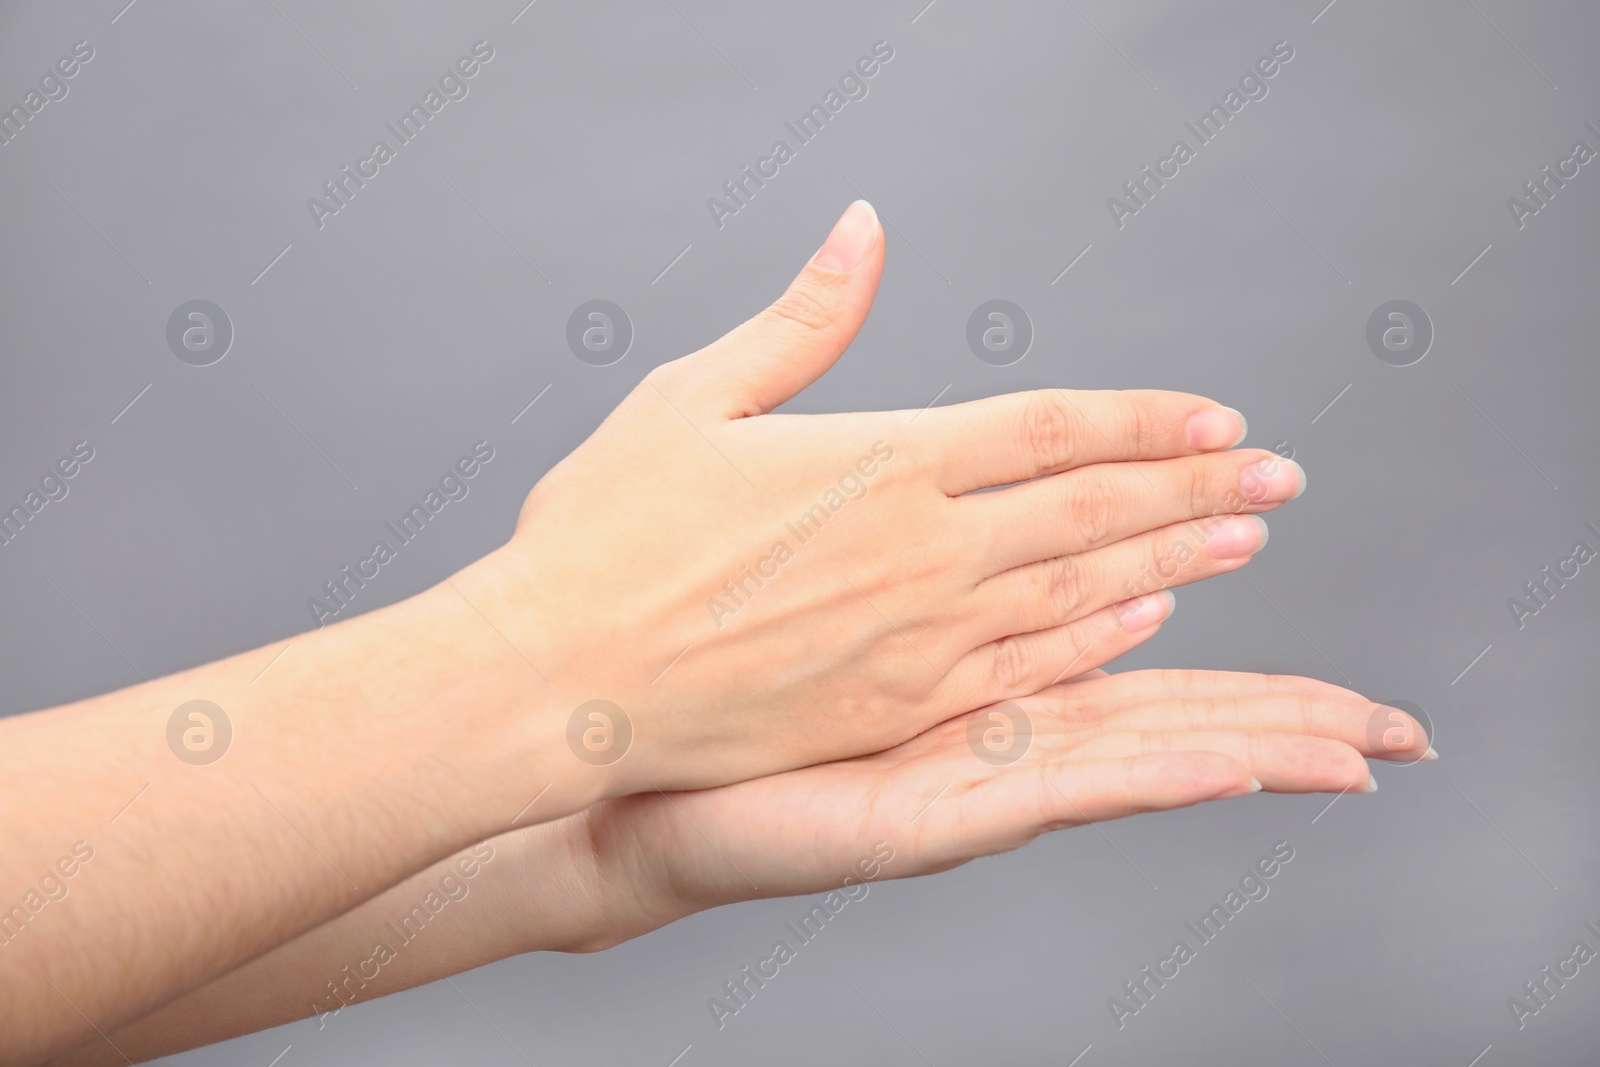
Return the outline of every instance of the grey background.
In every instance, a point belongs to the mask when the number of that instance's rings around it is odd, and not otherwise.
[[[1176,618],[1125,664],[1298,671],[1422,705],[1437,726],[1438,764],[1377,768],[1378,796],[1260,797],[1067,832],[936,878],[878,885],[719,1033],[705,1002],[803,909],[797,900],[758,902],[699,916],[597,957],[516,957],[444,984],[179,1057],[190,1063],[309,1063],[671,1063],[823,1063],[1145,1064],[1591,1063],[1600,1044],[1600,978],[1587,969],[1519,1033],[1505,1002],[1600,920],[1600,869],[1592,846],[1600,573],[1590,566],[1519,632],[1505,603],[1600,521],[1595,420],[1600,163],[1591,164],[1519,232],[1505,201],[1600,121],[1600,10],[1590,3],[1495,0],[1000,3],[742,4],[679,0],[349,4],[113,2],[0,7],[0,99],[9,107],[79,38],[97,55],[0,157],[0,495],[8,506],[80,438],[97,457],[0,557],[8,714],[120,686],[305,630],[308,599],[480,437],[498,457],[363,594],[367,610],[421,590],[505,539],[524,492],[653,366],[711,340],[777,294],[851,198],[870,197],[890,224],[890,261],[875,311],[850,355],[793,410],[915,407],[1037,386],[1189,388],[1245,410],[1252,444],[1288,443],[1311,476],[1308,495],[1272,518],[1272,545],[1247,572],[1180,591]],[[1119,1033],[1105,1004],[1278,840],[1297,850],[1271,889]],[[429,128],[319,232],[304,204],[480,38],[496,56]],[[1279,40],[1296,56],[1229,128],[1120,231],[1104,203]],[[719,232],[704,203],[881,38],[896,55],[834,122]],[[991,297],[1017,301],[1037,330],[1028,358],[1003,369],[977,361],[963,342],[967,314]],[[565,350],[568,312],[595,297],[626,307],[637,336],[625,360],[596,369]],[[1367,315],[1393,297],[1420,303],[1438,334],[1423,362],[1395,369],[1366,348]],[[222,362],[196,369],[166,349],[167,315],[196,297],[226,308],[237,336]]]

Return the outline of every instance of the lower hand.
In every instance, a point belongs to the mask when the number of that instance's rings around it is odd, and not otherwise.
[[[606,947],[697,911],[741,900],[822,892],[873,879],[909,877],[950,869],[978,857],[1014,850],[1050,830],[1239,796],[1262,788],[1275,792],[1366,792],[1375,787],[1364,758],[1412,761],[1433,756],[1427,737],[1416,720],[1337,686],[1304,678],[1225,672],[1150,670],[1108,676],[1101,671],[1028,697],[961,715],[887,751],[703,791],[640,794],[604,802],[575,817],[593,854],[602,919],[587,950]],[[985,732],[1017,725],[1020,710],[1031,725],[1031,742],[1013,745],[1014,763],[980,759]],[[1382,732],[1368,727],[1381,714]]]

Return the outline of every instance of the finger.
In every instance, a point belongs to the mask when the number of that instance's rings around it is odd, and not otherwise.
[[[1153,754],[1069,763],[1061,761],[1015,767],[971,789],[962,816],[972,820],[975,831],[999,838],[1008,815],[1013,822],[1021,811],[1035,812],[1024,842],[1043,832],[1149,812],[1167,810],[1249,794],[1262,788],[1242,763],[1220,754],[1197,752]]]
[[[1244,438],[1245,424],[1240,413],[1197,395],[1153,390],[1085,391],[1050,389],[1006,395],[930,410],[918,421],[917,428],[941,462],[942,487],[950,496],[1009,484],[1094,463],[1171,458],[1232,447]]]
[[[996,570],[1098,548],[1156,528],[1217,515],[1266,512],[1299,495],[1305,487],[1304,474],[1298,464],[1262,450],[1246,450],[1144,463],[1099,463],[990,493],[973,494],[957,502],[960,516],[986,530],[1003,531],[985,562]]]
[[[1210,752],[1228,757],[1246,766],[1267,790],[1277,792],[1372,792],[1378,788],[1361,753],[1348,744],[1326,738],[1265,731],[1148,731],[1118,730],[1089,738],[1074,747],[1070,758],[1092,760],[1122,758],[1160,752]]]
[[[981,646],[959,659],[942,682],[956,706],[966,708],[1016,697],[1027,696],[1105,664],[1151,638],[1174,609],[1175,599],[1170,592],[1161,591],[1102,609],[1072,623],[1050,629],[1010,636]]]
[[[1223,698],[1174,698],[1122,708],[1101,721],[1107,729],[1165,732],[1222,730],[1255,732],[1262,731],[1320,737],[1346,744],[1368,758],[1414,761],[1427,758],[1431,748],[1425,730],[1417,720],[1399,709],[1376,705],[1351,693],[1348,699],[1334,699],[1308,694],[1296,697],[1246,696]]]
[[[929,805],[920,820],[919,856],[932,867],[947,866],[1021,847],[1042,833],[1145,812],[1173,809],[1254,792],[1261,788],[1243,765],[1226,757],[1209,753],[1180,753],[1074,763],[1025,763],[985,777],[961,792]]]
[[[1105,686],[1091,686],[1084,680],[1060,691],[1063,697],[1070,693],[1076,703],[1107,702],[1124,707],[1133,703],[1176,698],[1242,698],[1258,696],[1272,696],[1292,699],[1305,697],[1337,701],[1362,702],[1366,699],[1350,689],[1307,677],[1244,672],[1180,669],[1146,669],[1107,676],[1113,683]]]
[[[677,362],[669,373],[675,387],[698,398],[724,417],[733,418],[764,413],[790,399],[825,373],[849,346],[865,320],[874,298],[883,267],[884,247],[882,229],[875,211],[865,200],[857,200],[845,211],[820,249],[775,303],[705,348]]]
[[[1240,516],[1168,527],[1078,555],[1068,555],[1012,568],[980,582],[973,595],[978,617],[993,627],[990,637],[1041,630],[1070,623],[1108,605],[1156,590],[1188,584],[1243,567],[1267,541],[1266,523],[1257,516]]]
[[[1146,669],[1096,677],[1085,676],[1039,692],[1034,699],[1047,704],[1051,714],[1075,722],[1100,721],[1140,705],[1168,701],[1196,702],[1240,700],[1269,697],[1287,701],[1318,700],[1340,706],[1366,704],[1365,698],[1349,689],[1311,678],[1243,672],[1175,669]]]
[[[1294,676],[1198,670],[1141,670],[1116,674],[1089,674],[1039,692],[1030,699],[1043,713],[1076,724],[1099,722],[1131,728],[1260,728],[1314,734],[1344,741],[1371,758],[1411,761],[1438,759],[1423,725],[1402,709],[1374,703],[1354,691],[1319,680]]]

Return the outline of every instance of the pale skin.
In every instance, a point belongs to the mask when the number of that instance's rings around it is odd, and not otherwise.
[[[975,757],[967,740],[972,719],[987,725],[989,708],[952,719],[888,751],[708,790],[645,794],[604,802],[565,819],[507,833],[451,858],[138,1022],[59,1060],[63,1067],[93,1067],[168,1054],[313,1015],[332,1026],[343,1007],[528,951],[596,952],[698,911],[743,900],[845,890],[860,900],[863,883],[935,873],[1025,844],[1043,832],[1268,790],[1280,793],[1368,788],[1366,757],[1406,761],[1429,758],[1427,740],[1418,723],[1395,710],[1382,733],[1370,729],[1374,706],[1354,692],[1304,678],[1198,671],[1144,671],[1112,676],[1097,670],[1012,703],[1028,714],[1033,741],[1013,764],[991,764]],[[455,895],[403,940],[394,925],[444,882]],[[1095,661],[1113,656],[1154,634],[1159,624],[1111,634],[1089,654]],[[395,950],[388,958],[373,951],[379,942]]]
[[[1035,693],[1098,664],[1090,650],[1165,617],[1167,588],[1243,567],[1265,538],[1258,519],[1304,488],[1298,467],[1256,450],[1232,450],[1244,431],[1237,413],[1205,398],[1181,393],[1041,391],[922,411],[806,416],[770,414],[838,360],[865,318],[883,266],[884,234],[869,206],[854,205],[786,293],[769,309],[702,350],[654,370],[591,437],[534,486],[509,544],[417,597],[296,639],[62,707],[0,721],[2,780],[30,785],[0,794],[0,907],[12,907],[80,840],[95,849],[61,901],[23,913],[0,947],[0,1063],[33,1063],[125,1026],[330,921],[466,847],[523,824],[605,813],[662,790],[710,789],[895,749],[978,707]],[[225,708],[235,737],[224,759],[201,767],[175,760],[165,738],[173,709],[199,697]],[[625,757],[601,767],[576,758],[566,736],[573,709],[598,698],[624,708],[633,736]],[[712,604],[820,501],[816,530],[731,616]]]

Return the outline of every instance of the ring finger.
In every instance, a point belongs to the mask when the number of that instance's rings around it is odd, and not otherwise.
[[[1296,463],[1262,450],[1242,450],[1149,462],[1094,464],[993,492],[973,494],[960,499],[960,514],[990,530],[1002,531],[993,550],[984,557],[985,577],[1024,564],[1096,549],[1144,532],[1188,520],[1231,514],[1266,512],[1299,495],[1305,487],[1304,473]]]
[[[1241,568],[1267,543],[1266,523],[1256,516],[1233,516],[1220,520],[1206,520],[1170,526],[1080,554],[1063,556],[1017,567],[983,581],[974,592],[978,615],[988,629],[978,635],[980,641],[1061,626],[1117,602],[1155,591],[1193,582]]]

